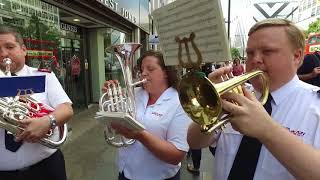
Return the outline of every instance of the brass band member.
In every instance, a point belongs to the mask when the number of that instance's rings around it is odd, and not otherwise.
[[[310,180],[320,179],[320,173],[319,169],[320,163],[320,125],[320,101],[319,88],[300,81],[296,73],[298,68],[302,63],[304,47],[304,35],[291,21],[280,19],[267,19],[257,23],[250,29],[246,51],[247,55],[246,68],[249,72],[256,69],[266,72],[270,79],[270,95],[267,102],[264,106],[250,93],[244,89],[245,96],[233,93],[224,94],[223,108],[231,114],[231,124],[227,125],[226,129],[217,136],[211,136],[200,133],[199,126],[194,123],[188,129],[188,141],[191,148],[199,148],[207,146],[213,141],[217,141],[217,145],[214,168],[215,172],[215,179],[222,180],[241,179],[268,180],[272,179],[283,180],[299,179]],[[208,75],[213,82],[219,79],[221,75],[230,72],[231,68],[222,68]],[[253,78],[252,83],[254,88],[259,92],[260,84]],[[235,101],[238,105],[229,102]]]
[[[119,133],[128,138],[137,140],[134,144],[123,148],[119,148],[118,153],[118,160],[119,180],[131,179],[138,180],[160,180],[167,179],[176,180],[180,179],[180,172],[181,162],[189,148],[186,138],[187,128],[191,121],[181,107],[177,91],[175,89],[177,81],[177,72],[171,70],[165,66],[162,53],[154,51],[147,51],[141,58],[139,65],[141,72],[142,79],[147,79],[147,82],[143,84],[143,87],[139,87],[135,89],[135,96],[137,116],[137,120],[145,126],[145,130],[137,132],[130,130],[117,124],[111,126]],[[115,81],[107,81],[103,90],[106,91],[107,87]]]
[[[49,129],[53,129],[56,125],[60,126],[67,122],[73,115],[73,111],[70,100],[64,91],[54,73],[48,73],[40,72],[36,69],[25,65],[25,57],[27,51],[20,34],[14,29],[0,25],[0,67],[3,72],[5,67],[2,61],[4,58],[8,58],[12,59],[11,70],[12,75],[20,76],[35,75],[46,75],[46,83],[45,92],[32,95],[32,97],[41,102],[55,108],[55,110],[48,116],[44,116],[40,118],[31,118],[22,120],[20,126],[26,130],[18,133],[15,143],[13,136],[3,129],[0,129],[0,179],[13,180],[24,180],[28,179],[37,180],[66,180],[65,164],[63,155],[61,151],[56,149],[51,149],[36,142],[45,137]]]

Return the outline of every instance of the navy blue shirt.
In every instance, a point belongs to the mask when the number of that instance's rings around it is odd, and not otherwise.
[[[313,54],[309,54],[305,55],[303,62],[303,63],[298,70],[297,74],[300,75],[311,73],[315,67],[319,67],[320,65],[320,52],[314,52]],[[318,86],[320,87],[320,75],[317,76],[317,77],[304,81],[306,82],[313,85]]]

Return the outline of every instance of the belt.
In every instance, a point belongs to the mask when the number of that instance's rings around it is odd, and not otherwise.
[[[0,170],[0,172],[5,173],[13,173],[24,172],[29,170],[38,166],[41,166],[42,163],[48,161],[50,157],[51,157],[60,151],[61,150],[57,150],[57,151],[53,153],[53,154],[39,162],[37,162],[37,163],[30,166],[15,170],[3,171]]]
[[[36,164],[31,166],[30,166],[15,170],[1,171],[0,172],[5,173],[9,173],[22,172],[26,171],[32,168],[32,167],[38,165]]]

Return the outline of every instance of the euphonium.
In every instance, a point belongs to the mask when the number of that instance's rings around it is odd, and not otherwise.
[[[41,117],[47,115],[52,112],[53,112],[53,108],[38,102],[35,99],[28,95],[21,95],[23,96],[7,97],[0,97],[0,128],[6,129],[6,130],[15,135],[19,130],[23,130],[19,125],[19,121],[26,118],[32,118]],[[67,135],[67,125],[65,124],[61,127],[56,127],[56,129],[50,131],[47,135],[48,137],[40,140],[39,143],[50,148],[57,148],[65,142]],[[12,61],[8,58],[4,58],[2,63],[6,64],[6,68],[5,72],[0,71],[2,75],[11,76],[10,67]],[[55,139],[60,138],[57,140]]]
[[[228,121],[228,115],[222,108],[221,95],[228,91],[232,91],[243,95],[242,89],[241,85],[253,78],[260,77],[262,84],[262,95],[260,101],[263,105],[267,100],[269,92],[269,82],[267,77],[261,70],[255,70],[257,71],[250,72],[240,76],[237,76],[221,83],[215,84],[208,79],[202,72],[192,71],[186,74],[182,79],[180,83],[179,90],[179,97],[183,108],[193,121],[201,126],[201,131],[208,134],[214,132],[218,132]]]
[[[102,95],[99,101],[99,112],[97,112],[96,118],[102,118],[106,120],[107,124],[104,133],[106,142],[111,145],[116,147],[120,147],[127,146],[133,144],[135,140],[126,138],[120,135],[116,134],[110,125],[111,122],[115,122],[119,123],[123,125],[130,124],[130,127],[134,127],[134,129],[143,129],[143,126],[136,121],[136,117],[134,89],[135,86],[142,83],[146,81],[144,78],[144,80],[133,83],[133,60],[135,51],[142,45],[135,43],[126,43],[113,46],[115,53],[115,55],[120,64],[124,80],[125,88],[122,89],[119,83],[117,84],[113,84],[109,86],[107,92]]]

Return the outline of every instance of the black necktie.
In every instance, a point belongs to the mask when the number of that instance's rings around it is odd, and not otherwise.
[[[237,153],[228,177],[228,180],[237,180],[241,179],[246,180],[252,180],[254,176],[257,164],[259,157],[262,144],[257,139],[249,137],[244,135],[243,137]],[[268,99],[264,106],[267,112],[271,115],[272,109],[271,104],[272,98],[271,94],[269,94]]]
[[[18,142],[14,141],[14,139],[15,137],[11,134],[8,133],[6,129],[5,131],[5,145],[6,149],[8,149],[10,151],[15,152],[19,149],[22,144],[22,142]],[[13,76],[17,76],[16,74],[12,73],[11,75]]]

